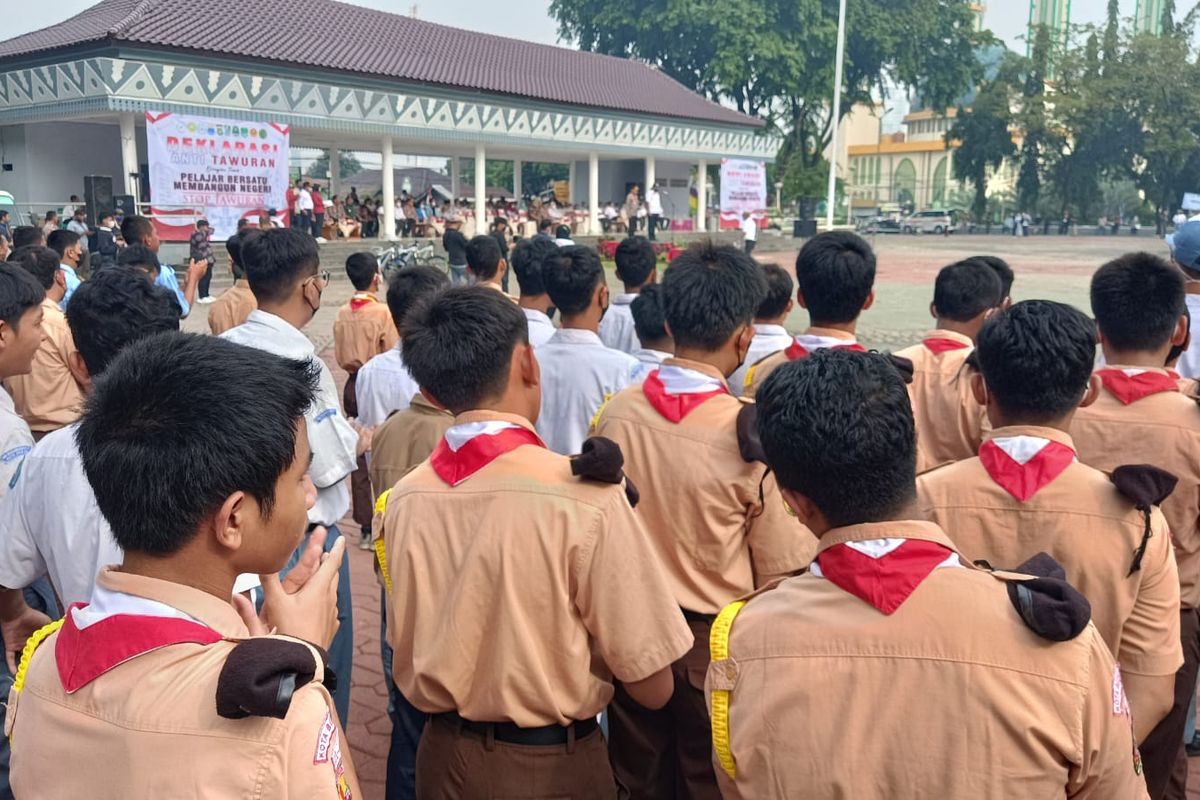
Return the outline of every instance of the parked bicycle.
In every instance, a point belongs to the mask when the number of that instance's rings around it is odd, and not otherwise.
[[[375,254],[385,280],[389,280],[396,273],[415,266],[431,266],[449,274],[449,265],[445,256],[436,252],[433,242],[406,244],[398,243],[390,247],[377,250]]]

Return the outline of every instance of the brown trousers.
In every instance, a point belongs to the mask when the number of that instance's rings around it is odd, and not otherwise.
[[[709,661],[709,622],[688,621],[696,640],[692,649],[672,665],[675,686],[673,696],[662,710],[651,711],[636,703],[619,683],[609,710],[609,750],[614,772],[619,783],[629,789],[631,800],[721,800],[713,768],[710,724],[703,687]]]
[[[370,533],[372,524],[374,507],[374,501],[365,454],[357,458],[357,465],[351,477],[352,517],[364,533]],[[344,412],[347,418],[354,418],[358,416],[356,393],[356,384],[357,372],[348,375],[343,394]]]
[[[553,746],[525,746],[494,741],[472,731],[461,729],[459,724],[434,715],[427,723],[421,736],[416,759],[416,795],[419,800],[512,800],[552,798],[556,800],[614,800],[619,797],[600,729],[569,744]]]
[[[1149,734],[1139,748],[1143,759],[1144,773],[1151,800],[1185,800],[1188,766],[1183,737],[1191,698],[1196,689],[1197,674],[1200,669],[1200,612],[1194,609],[1181,609],[1180,627],[1184,659],[1184,664],[1176,674],[1174,703],[1170,711]]]

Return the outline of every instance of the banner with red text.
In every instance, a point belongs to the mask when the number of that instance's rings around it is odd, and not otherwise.
[[[722,159],[720,175],[720,228],[736,228],[740,226],[744,211],[749,211],[757,219],[760,230],[765,227],[767,220],[767,191],[766,166],[764,162],[758,161],[734,159]]]
[[[285,210],[289,174],[289,127],[284,125],[187,116],[171,113],[146,112],[150,195],[153,220],[161,240],[187,241],[198,219],[206,218],[214,229],[213,239],[224,240],[236,233],[238,220],[247,217],[255,223],[272,209]]]

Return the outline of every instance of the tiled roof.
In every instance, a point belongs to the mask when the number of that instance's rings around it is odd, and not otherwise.
[[[90,43],[129,44],[262,61],[575,105],[746,126],[761,126],[761,122],[703,98],[662,73],[641,62],[463,30],[331,0],[105,0],[60,24],[0,42],[0,65],[20,57]]]

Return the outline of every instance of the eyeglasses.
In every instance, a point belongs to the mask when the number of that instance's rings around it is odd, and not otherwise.
[[[319,281],[322,290],[327,286],[331,279],[331,272],[328,270],[321,270],[318,274],[306,279],[305,283],[307,283]]]

